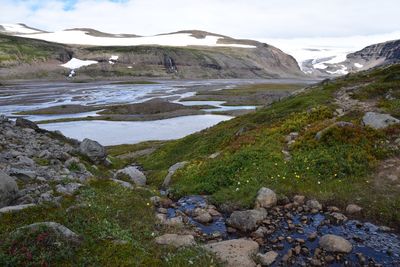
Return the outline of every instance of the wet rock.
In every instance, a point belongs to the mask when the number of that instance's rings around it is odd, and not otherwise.
[[[177,247],[181,247],[192,246],[196,244],[196,243],[193,236],[191,235],[185,235],[169,234],[165,234],[161,236],[160,236],[155,239],[155,242],[160,245],[165,245]]]
[[[277,252],[274,251],[270,251],[264,254],[258,252],[257,257],[262,266],[269,266],[273,264],[276,260],[279,255]]]
[[[344,214],[336,212],[334,212],[329,215],[329,217],[331,222],[335,224],[341,224],[347,221],[348,219]]]
[[[346,208],[346,213],[350,215],[356,214],[361,212],[362,208],[359,206],[355,204],[349,204]]]
[[[227,224],[232,227],[236,228],[242,231],[246,232],[255,230],[260,223],[267,217],[267,213],[265,209],[255,209],[251,210],[239,211],[234,211],[228,219]]]
[[[179,162],[173,165],[168,169],[168,173],[166,177],[165,176],[164,181],[162,185],[162,188],[168,188],[171,181],[172,176],[174,175],[177,170],[184,168],[187,164],[189,162],[185,161],[182,161],[184,162]]]
[[[258,252],[259,247],[258,243],[250,240],[244,239],[232,239],[234,240],[223,241],[211,244],[208,244],[203,246],[206,250],[216,254],[215,255],[227,266],[232,267],[244,267],[242,266],[251,267],[257,266],[252,257]]]
[[[384,114],[373,112],[367,112],[362,119],[363,125],[371,127],[375,129],[382,129],[387,127],[391,125],[400,123],[400,120],[397,119],[388,114]]]
[[[258,208],[269,208],[275,206],[277,202],[277,197],[275,193],[275,192],[268,188],[263,187],[258,191],[255,203],[255,207]]]
[[[23,128],[25,128],[32,129],[36,131],[37,130],[39,130],[39,128],[36,123],[33,122],[29,120],[22,118],[17,118],[16,121],[16,126]]]
[[[193,218],[194,220],[200,223],[205,224],[212,222],[213,220],[212,216],[206,211],[204,211],[200,213],[195,217]]]
[[[318,235],[318,233],[316,232],[312,232],[314,233],[309,234],[307,238],[309,241],[313,241],[317,239]]]
[[[121,180],[125,178],[128,178],[137,185],[142,186],[146,185],[146,181],[147,181],[146,177],[138,168],[134,166],[129,166],[131,167],[127,167],[116,172],[114,178],[117,179]]]
[[[89,158],[93,163],[98,163],[96,164],[103,163],[107,157],[107,153],[105,148],[97,142],[86,138],[81,143],[79,147],[79,150],[81,154]]]
[[[322,204],[321,204],[316,200],[309,200],[306,203],[306,205],[309,209],[314,210],[312,209],[318,210],[316,211],[322,210]]]
[[[83,186],[82,184],[78,183],[71,183],[64,185],[60,185],[60,184],[56,186],[56,190],[58,193],[71,196],[72,195],[81,187]]]
[[[314,258],[312,258],[310,262],[311,266],[322,266],[322,264],[321,260]]]
[[[323,236],[322,236],[319,241],[319,246],[325,250],[329,252],[348,253],[352,251],[352,244],[348,241],[342,237],[334,235],[328,234]]]
[[[17,184],[14,179],[2,171],[0,169],[0,208],[7,206],[13,202],[18,196],[18,192],[19,192]]]
[[[179,226],[183,225],[183,218],[180,216],[176,216],[178,217],[169,218],[164,221],[163,224],[169,226]]]
[[[30,225],[19,228],[15,231],[20,231],[26,229],[31,229],[36,230],[45,227],[45,228],[49,228],[56,232],[57,233],[63,238],[68,241],[70,241],[76,243],[80,243],[81,241],[81,237],[63,225],[60,224],[55,222],[38,222],[40,223],[35,223]]]

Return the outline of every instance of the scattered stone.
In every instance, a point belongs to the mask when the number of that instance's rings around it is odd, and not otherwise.
[[[331,213],[329,217],[332,223],[333,222],[335,224],[341,224],[347,221],[348,219],[344,214],[336,212],[332,212],[334,213]]]
[[[244,267],[242,266],[251,267],[257,266],[252,257],[258,252],[259,246],[257,242],[251,240],[243,239],[232,239],[234,240],[223,241],[211,244],[204,245],[203,247],[210,252],[215,253],[218,258],[227,266],[232,267]]]
[[[312,210],[313,209],[318,210],[316,211],[322,210],[322,204],[321,204],[316,200],[309,200],[306,202],[306,206],[310,209]]]
[[[309,241],[313,241],[317,239],[318,235],[318,233],[316,232],[312,232],[314,233],[309,234],[307,238]]]
[[[177,248],[181,247],[192,246],[196,244],[196,243],[193,236],[191,235],[185,235],[169,234],[165,234],[161,236],[160,236],[155,239],[155,242],[160,245],[164,245],[173,246]]]
[[[352,251],[352,244],[348,241],[342,237],[334,235],[328,234],[323,236],[322,236],[319,241],[319,246],[325,250],[329,252],[348,253]]]
[[[107,153],[105,148],[97,142],[96,141],[85,138],[81,143],[79,147],[79,150],[81,154],[89,158],[93,163],[98,163],[96,164],[103,163],[107,157]]]
[[[35,223],[30,225],[19,228],[15,231],[20,231],[26,229],[30,229],[35,230],[39,229],[43,227],[46,227],[51,229],[57,233],[66,240],[69,241],[80,244],[79,243],[81,242],[81,237],[63,225],[60,224],[55,222],[38,222],[40,223]]]
[[[265,266],[269,266],[273,263],[274,263],[277,258],[280,255],[276,252],[274,251],[270,251],[264,254],[258,253],[257,256],[258,259],[261,264],[261,265]]]
[[[0,214],[11,213],[20,211],[25,209],[28,208],[36,206],[36,204],[21,204],[23,205],[10,206],[4,207],[0,209]]]
[[[301,195],[295,195],[293,198],[293,200],[296,204],[301,205],[303,205],[305,202],[305,196]]]
[[[232,227],[236,228],[242,231],[246,232],[255,230],[260,223],[267,217],[267,213],[265,209],[254,209],[252,210],[238,211],[234,211],[231,215],[227,220],[227,224]]]
[[[400,123],[400,120],[397,119],[388,114],[384,114],[373,112],[367,112],[364,116],[362,120],[363,124],[372,128],[377,129],[382,129],[387,127],[391,125]]]
[[[184,168],[187,164],[189,162],[185,161],[182,161],[184,162],[179,162],[173,165],[169,168],[167,176],[166,176],[162,185],[162,188],[168,188],[171,181],[172,176],[174,175],[177,170]]]
[[[75,194],[75,193],[79,188],[83,186],[82,184],[78,183],[68,183],[70,184],[62,185],[60,184],[56,186],[56,190],[58,193],[71,196],[71,195]]]
[[[346,208],[346,213],[350,215],[356,214],[360,212],[361,212],[362,208],[359,206],[355,204],[349,204]]]
[[[277,197],[275,193],[275,192],[268,188],[263,187],[258,191],[255,203],[255,207],[258,208],[269,208],[275,206],[277,202]]]
[[[205,224],[212,222],[213,220],[212,216],[206,211],[202,212],[200,214],[193,218],[196,221],[200,223]]]
[[[161,198],[158,196],[154,196],[150,198],[150,200],[154,206],[159,206],[161,201]]]
[[[0,169],[0,208],[7,206],[13,202],[18,196],[18,186],[14,179],[2,171]]]
[[[115,174],[114,178],[120,180],[125,178],[126,177],[127,177],[138,186],[142,186],[146,185],[146,181],[147,181],[146,177],[138,168],[134,166],[130,166],[120,170]]]
[[[129,189],[133,189],[134,188],[133,185],[128,182],[119,180],[117,179],[111,179],[112,181],[119,184],[124,187]]]

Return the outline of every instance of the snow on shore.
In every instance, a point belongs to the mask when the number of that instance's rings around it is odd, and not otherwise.
[[[77,69],[81,67],[90,65],[99,63],[97,61],[89,60],[81,60],[76,58],[72,58],[71,60],[66,63],[61,65],[63,67],[73,70]]]

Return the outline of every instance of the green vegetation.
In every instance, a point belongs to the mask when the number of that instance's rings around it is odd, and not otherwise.
[[[16,61],[21,62],[30,63],[38,61],[44,61],[50,58],[58,57],[60,55],[68,53],[64,47],[64,46],[56,44],[43,41],[10,36],[0,34],[0,66],[4,65],[5,66]]]
[[[150,156],[141,158],[140,162],[149,173],[149,182],[159,187],[170,165],[187,159],[191,163],[173,177],[173,189],[176,197],[191,194],[210,194],[216,204],[228,203],[246,208],[251,207],[258,189],[262,186],[269,187],[284,195],[304,194],[318,199],[326,204],[333,204],[342,207],[350,203],[358,203],[365,208],[363,216],[396,226],[400,225],[400,195],[391,185],[375,187],[374,172],[380,161],[399,152],[392,150],[387,141],[399,136],[400,126],[394,126],[384,130],[375,130],[363,127],[360,122],[363,114],[352,111],[340,119],[352,122],[355,127],[331,127],[319,141],[315,137],[316,133],[332,124],[335,110],[334,95],[340,88],[360,86],[359,94],[369,101],[373,101],[375,96],[381,96],[382,92],[375,94],[376,89],[364,91],[365,87],[370,88],[391,88],[393,94],[398,94],[400,87],[398,81],[388,81],[387,76],[399,72],[400,66],[393,67],[351,75],[315,86],[303,93],[272,104],[271,106],[220,124],[211,128],[176,141],[168,142]],[[285,162],[282,150],[286,144],[285,137],[291,132],[299,132],[299,137],[291,148],[292,159]],[[216,152],[223,152],[219,157],[211,160],[208,156]],[[388,113],[393,109],[387,108]]]
[[[86,187],[80,190],[80,202],[72,198],[66,198],[61,207],[51,206],[42,206],[29,209],[23,212],[3,215],[0,224],[0,266],[7,266],[163,266],[188,266],[189,262],[193,262],[193,266],[212,266],[215,260],[201,249],[197,248],[177,249],[160,247],[154,243],[154,236],[161,234],[166,230],[155,224],[154,212],[148,199],[152,194],[146,190],[129,190],[111,182],[98,180],[92,182]],[[62,224],[83,237],[81,245],[71,243],[61,238],[49,229],[43,228],[31,232],[21,231],[13,232],[18,228],[29,224],[44,221],[54,221]]]

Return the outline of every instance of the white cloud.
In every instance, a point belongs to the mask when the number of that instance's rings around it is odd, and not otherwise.
[[[0,0],[0,22],[10,23],[21,22],[32,26],[51,31],[76,27],[88,27],[115,33],[133,33],[143,35],[150,35],[186,29],[200,29],[243,38],[282,38],[342,36],[380,34],[400,30],[400,21],[397,16],[400,5],[399,0],[333,0],[327,1],[305,0],[201,0],[132,0],[124,1],[92,0],[76,0],[73,8],[65,11],[66,3],[72,1],[50,0],[46,1],[32,0]]]

